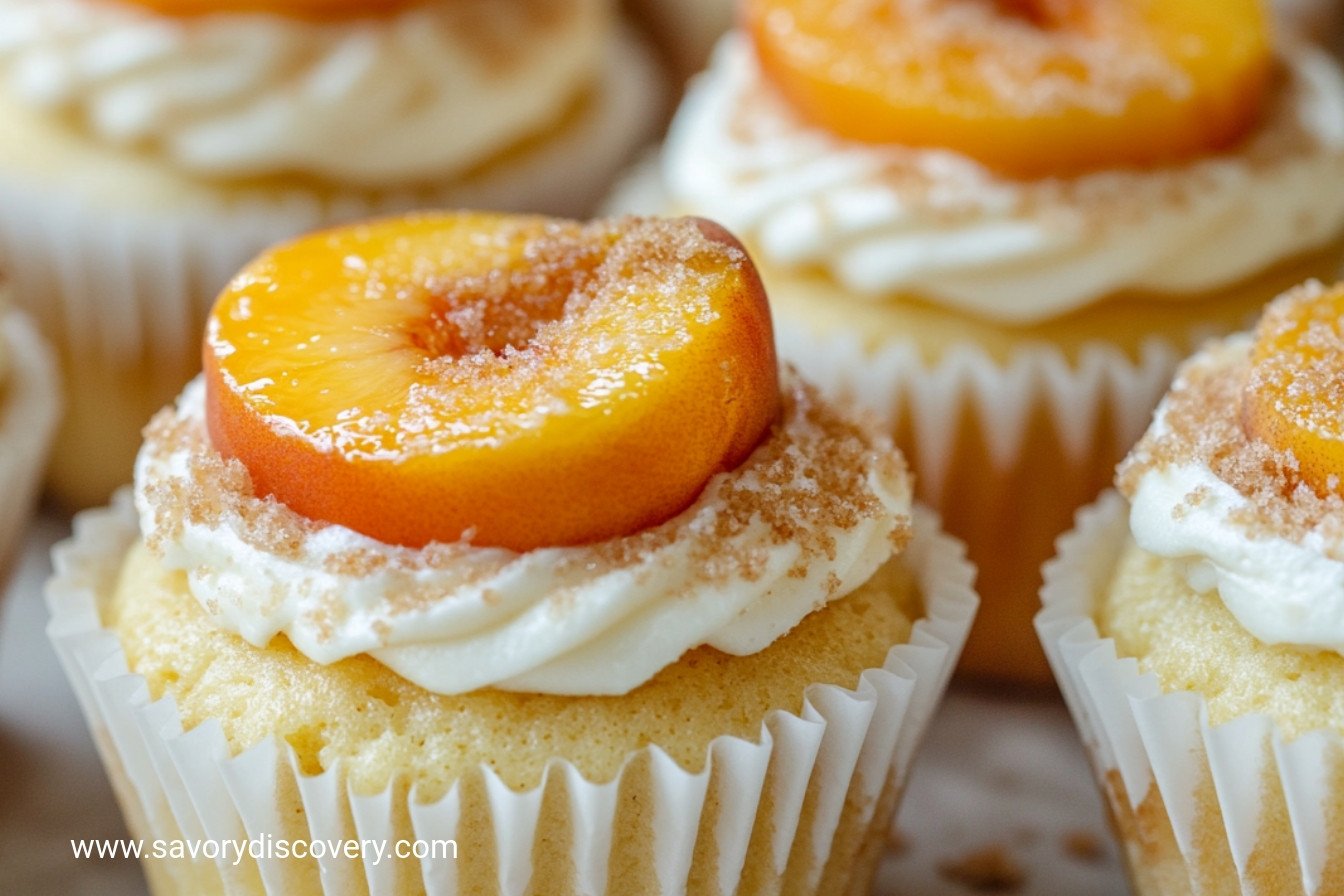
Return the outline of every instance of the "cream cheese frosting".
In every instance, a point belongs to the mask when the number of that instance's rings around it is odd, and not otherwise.
[[[765,82],[746,39],[739,33],[724,39],[709,71],[694,84],[674,122],[664,154],[663,177],[675,206],[714,217],[743,236],[766,261],[785,266],[822,268],[858,297],[875,301],[906,294],[1007,323],[1031,323],[1068,313],[1124,290],[1193,295],[1243,279],[1279,261],[1320,246],[1344,229],[1344,192],[1321,187],[1344,179],[1344,75],[1325,53],[1308,47],[1294,47],[1285,55],[1283,80],[1258,131],[1234,151],[1180,165],[1144,170],[1102,171],[1071,178],[1019,181],[1005,178],[954,152],[848,142],[801,122]]]
[[[1247,494],[1217,470],[1192,434],[1195,428],[1207,428],[1211,438],[1225,444],[1219,455],[1245,454],[1247,464],[1268,468],[1275,462],[1265,448],[1239,444],[1235,393],[1244,379],[1235,373],[1248,367],[1251,337],[1239,334],[1209,348],[1187,364],[1168,398],[1158,407],[1152,427],[1121,478],[1130,500],[1130,528],[1135,542],[1147,552],[1181,562],[1188,584],[1200,594],[1214,589],[1238,622],[1261,642],[1344,652],[1344,505],[1336,499],[1319,499],[1303,492],[1287,497],[1273,493],[1276,483],[1266,485],[1265,494]],[[1178,419],[1188,413],[1179,406],[1188,402],[1206,406],[1219,422],[1192,426]],[[1315,511],[1290,519],[1289,502],[1310,503]]]
[[[600,70],[612,21],[602,0],[473,0],[422,4],[386,17],[317,23],[268,15],[232,14],[173,19],[123,4],[85,0],[0,0],[0,77],[25,103],[69,117],[101,141],[157,154],[179,168],[205,176],[231,178],[300,173],[372,188],[460,175],[552,125],[570,110]]]
[[[150,427],[136,466],[136,504],[147,545],[166,568],[184,571],[189,589],[215,623],[260,647],[283,632],[300,652],[323,664],[365,652],[423,688],[440,693],[461,693],[484,687],[544,693],[597,695],[627,693],[692,648],[705,644],[737,656],[761,651],[815,609],[860,587],[903,545],[910,526],[911,482],[903,462],[889,441],[845,422],[789,375],[781,424],[741,467],[714,477],[693,505],[670,521],[640,533],[592,545],[541,549],[524,553],[454,542],[413,549],[388,545],[343,527],[306,520],[274,500],[255,497],[243,465],[221,458],[210,445],[204,422],[204,388],[199,378]]]

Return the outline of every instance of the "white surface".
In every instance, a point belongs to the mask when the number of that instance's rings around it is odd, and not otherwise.
[[[1128,892],[1083,755],[1063,706],[1051,701],[1010,701],[957,691],[946,702],[917,764],[900,820],[901,844],[884,862],[874,896],[963,896],[975,892],[942,877],[937,867],[986,847],[1001,846],[1026,876],[1016,896],[1124,896]],[[144,883],[134,862],[76,860],[69,839],[124,837],[124,827],[76,705],[43,632],[47,615],[39,590],[49,571],[48,547],[67,533],[66,522],[44,517],[31,531],[0,609],[0,893],[73,896],[144,896]],[[1069,855],[1064,838],[1077,832],[1094,834],[1103,844],[1103,857],[1089,862]]]

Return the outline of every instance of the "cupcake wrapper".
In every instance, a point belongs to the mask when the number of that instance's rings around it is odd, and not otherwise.
[[[865,829],[887,794],[898,790],[962,647],[977,603],[970,586],[974,575],[959,543],[939,533],[935,516],[920,510],[908,556],[924,595],[927,615],[915,625],[909,643],[892,648],[883,667],[866,670],[855,689],[812,685],[800,714],[775,711],[763,723],[758,743],[723,735],[710,745],[702,772],[689,774],[655,746],[633,753],[610,783],[591,783],[562,758],[551,761],[538,788],[514,792],[483,766],[434,803],[422,803],[395,782],[381,794],[351,793],[339,768],[304,776],[292,750],[272,739],[232,757],[219,722],[210,719],[186,733],[171,698],[151,702],[145,679],[129,673],[119,642],[99,621],[99,598],[113,587],[125,549],[139,536],[128,492],[122,491],[111,506],[77,516],[74,538],[54,550],[56,574],[48,586],[49,634],[70,678],[133,828],[139,836],[244,840],[269,835],[301,839],[453,840],[462,845],[462,859],[415,862],[325,859],[319,863],[321,893],[393,893],[410,880],[432,894],[455,894],[468,886],[464,879],[492,866],[500,894],[525,893],[545,840],[536,835],[543,823],[554,831],[557,812],[572,836],[564,867],[572,865],[578,893],[604,893],[622,847],[632,794],[651,834],[637,855],[650,864],[653,892],[684,893],[697,844],[711,837],[719,892],[735,892],[751,856],[766,855],[776,876],[800,869],[810,890],[822,874],[844,809],[857,804]],[[235,868],[218,865],[228,892],[291,892],[297,863],[264,859]],[[285,800],[302,806],[302,816],[279,810]]]
[[[1142,344],[1137,363],[1111,345],[1088,344],[1073,362],[1059,349],[1046,343],[1024,345],[1004,364],[974,345],[956,345],[934,363],[926,361],[915,343],[892,344],[873,350],[865,346],[862,333],[842,331],[820,336],[785,320],[776,324],[781,356],[795,363],[806,377],[852,403],[886,429],[893,428],[908,408],[923,494],[940,496],[964,421],[956,408],[970,407],[981,425],[990,459],[1001,468],[1010,468],[1021,455],[1030,420],[1045,407],[1066,453],[1079,462],[1100,452],[1120,456],[1145,432],[1153,409],[1164,393],[1180,360],[1187,354],[1179,345],[1154,338]],[[1104,409],[1112,423],[1112,444],[1098,445],[1098,421]]]
[[[1079,512],[1076,529],[1059,539],[1059,556],[1046,566],[1042,608],[1036,625],[1052,667],[1102,782],[1114,802],[1121,797],[1106,783],[1113,774],[1121,781],[1131,811],[1159,796],[1194,893],[1202,892],[1208,872],[1223,864],[1245,893],[1287,892],[1281,878],[1265,878],[1267,865],[1300,880],[1303,893],[1326,893],[1327,872],[1331,888],[1339,886],[1339,815],[1344,809],[1344,738],[1333,732],[1313,732],[1288,743],[1268,716],[1251,713],[1212,727],[1206,701],[1194,692],[1163,693],[1155,676],[1140,673],[1136,660],[1117,657],[1114,642],[1100,637],[1092,615],[1097,596],[1108,585],[1128,537],[1128,505],[1118,493],[1108,492],[1095,504]],[[1293,844],[1267,842],[1265,830],[1286,818]],[[1267,890],[1266,879],[1280,881]]]
[[[320,227],[418,208],[473,207],[579,215],[596,199],[605,183],[656,130],[662,98],[661,74],[642,41],[623,27],[612,46],[587,118],[477,174],[436,187],[324,195],[302,190],[239,190],[211,200],[143,208],[111,206],[82,193],[80,177],[38,178],[21,174],[0,175],[0,262],[16,301],[68,355],[87,365],[127,366],[148,360],[169,365],[175,383],[196,366],[201,320],[211,301],[241,265],[268,246]]]
[[[12,360],[8,376],[0,390],[0,557],[7,556],[31,511],[43,471],[47,450],[58,420],[61,405],[59,383],[54,360],[30,321],[21,312],[0,310],[0,339]]]

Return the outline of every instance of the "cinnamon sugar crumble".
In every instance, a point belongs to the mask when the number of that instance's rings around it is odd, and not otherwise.
[[[692,337],[689,322],[704,323],[718,316],[712,297],[750,264],[743,250],[706,234],[694,220],[627,217],[587,222],[547,221],[539,231],[533,218],[503,222],[473,246],[478,270],[462,272],[460,263],[425,257],[410,273],[386,271],[384,259],[366,259],[357,287],[372,296],[404,291],[408,280],[428,298],[431,314],[410,340],[426,354],[418,363],[424,380],[412,386],[395,419],[356,405],[337,415],[303,422],[306,437],[318,450],[374,459],[435,451],[443,439],[491,444],[501,430],[528,425],[587,400],[596,376],[637,377],[621,340],[572,339],[576,321],[581,330],[591,315],[617,315],[642,328],[641,349],[650,355],[678,349]],[[523,417],[498,410],[515,405],[514,396],[527,393],[539,396]],[[518,264],[519,246],[527,263]]]
[[[795,545],[799,554],[790,575],[806,576],[813,562],[837,557],[837,535],[869,520],[890,522],[893,550],[901,551],[909,539],[910,519],[889,509],[890,495],[908,493],[909,482],[904,460],[887,439],[843,418],[789,370],[783,371],[781,418],[756,451],[737,469],[715,477],[695,504],[670,521],[635,534],[591,545],[554,550],[546,600],[552,612],[563,613],[585,584],[600,576],[625,569],[648,577],[667,564],[687,565],[696,572],[685,588],[760,580],[775,546]],[[485,585],[521,556],[508,550],[476,547],[465,542],[435,543],[419,549],[380,544],[332,551],[313,542],[329,525],[302,517],[274,499],[255,495],[246,468],[215,453],[198,412],[168,410],[159,413],[147,428],[141,461],[154,475],[138,477],[140,503],[148,508],[154,522],[146,527],[146,544],[160,559],[188,526],[228,531],[259,552],[330,576],[304,575],[305,619],[328,641],[349,613],[339,584],[330,584],[330,577],[360,578],[376,575],[395,583],[381,605],[388,618],[425,609],[470,586],[480,586],[496,604],[504,598]],[[841,581],[832,572],[825,586],[827,599],[837,596]],[[429,585],[418,575],[429,571],[441,575]],[[665,552],[675,544],[676,558]]]
[[[1164,403],[1163,426],[1151,428],[1118,469],[1117,485],[1126,496],[1133,498],[1145,473],[1191,462],[1204,465],[1246,499],[1246,505],[1229,514],[1229,520],[1253,538],[1278,537],[1299,542],[1313,531],[1323,536],[1327,557],[1344,561],[1344,500],[1336,494],[1319,494],[1300,478],[1298,460],[1291,451],[1281,451],[1248,436],[1242,425],[1242,396],[1246,389],[1264,387],[1264,372],[1253,374],[1248,340],[1235,339],[1216,344],[1186,364]],[[1319,296],[1320,285],[1301,286],[1272,303],[1263,323],[1272,330],[1280,324],[1275,312],[1288,303]],[[1209,498],[1206,490],[1196,489],[1173,512],[1178,516],[1185,515]],[[1333,407],[1344,407],[1344,391],[1323,400],[1338,402]]]
[[[921,85],[929,93],[956,93],[957,75],[947,64],[948,51],[959,51],[976,74],[976,80],[1016,115],[1055,114],[1074,105],[1118,115],[1137,94],[1158,93],[1177,98],[1188,96],[1193,88],[1189,76],[1166,58],[1152,38],[1140,32],[1112,5],[1094,2],[1086,7],[1089,20],[1083,28],[1070,21],[1070,9],[1059,10],[1047,4],[988,3],[969,0],[840,0],[831,6],[834,20],[869,21],[898,17],[907,39],[882,43],[876,64],[889,71],[917,71],[923,76]]]

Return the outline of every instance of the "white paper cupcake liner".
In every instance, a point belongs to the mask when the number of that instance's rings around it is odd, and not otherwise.
[[[0,271],[7,277],[15,300],[66,355],[84,365],[130,366],[148,361],[171,368],[175,383],[196,366],[202,318],[217,293],[244,263],[270,245],[313,230],[353,220],[419,208],[482,208],[578,215],[586,214],[607,183],[660,125],[664,93],[662,75],[644,42],[623,27],[613,41],[592,99],[576,121],[483,171],[437,187],[324,195],[303,189],[223,191],[212,201],[173,202],[172,198],[137,207],[134,190],[127,190],[123,206],[87,193],[80,170],[39,177],[23,172],[0,171]]]
[[[10,354],[9,375],[0,387],[0,559],[8,556],[31,511],[42,476],[47,451],[60,414],[61,396],[55,363],[49,350],[28,318],[20,312],[0,308],[0,338],[4,344],[0,350]]]
[[[462,779],[437,803],[420,803],[414,793],[353,794],[339,768],[305,777],[291,748],[271,739],[234,757],[218,722],[211,719],[186,733],[171,698],[151,702],[145,679],[130,673],[117,638],[100,623],[99,604],[112,589],[126,550],[139,536],[129,494],[123,490],[111,506],[77,516],[74,537],[54,550],[56,572],[46,591],[52,618],[48,630],[130,820],[139,836],[236,839],[266,835],[393,840],[404,837],[486,844],[491,854],[449,861],[374,864],[345,858],[320,861],[320,893],[391,893],[411,880],[430,894],[456,894],[468,860],[491,861],[503,896],[525,893],[533,875],[544,794],[563,780],[567,822],[573,834],[569,856],[580,893],[606,893],[622,795],[634,787],[653,829],[649,854],[658,893],[685,893],[697,841],[712,836],[720,892],[736,892],[749,855],[764,849],[777,876],[800,867],[810,890],[822,874],[845,809],[856,805],[865,827],[885,795],[898,792],[965,639],[978,601],[970,587],[974,574],[959,543],[938,532],[936,517],[920,510],[907,558],[922,590],[926,611],[907,643],[892,648],[883,667],[864,671],[855,690],[820,684],[808,689],[801,713],[771,712],[756,742],[723,735],[711,744],[702,772],[689,774],[655,746],[632,754],[612,782],[593,784],[561,757],[550,762],[540,786],[520,793],[507,788],[486,766],[480,770],[484,799]],[[281,860],[260,860],[255,866],[219,867],[227,892],[291,893],[298,868]],[[305,820],[296,828],[294,813],[281,813],[277,793],[295,793]]]
[[[1344,788],[1339,771],[1344,765],[1344,738],[1333,732],[1313,732],[1288,743],[1269,717],[1252,713],[1212,727],[1205,698],[1193,692],[1163,693],[1155,676],[1140,673],[1136,660],[1118,657],[1113,640],[1101,638],[1092,617],[1098,594],[1108,586],[1129,536],[1127,501],[1110,491],[1096,503],[1079,512],[1075,529],[1060,539],[1058,557],[1047,564],[1037,628],[1062,691],[1092,758],[1104,792],[1114,801],[1121,798],[1107,784],[1108,775],[1118,775],[1130,805],[1114,807],[1136,811],[1154,795],[1159,795],[1195,893],[1200,891],[1197,881],[1210,860],[1210,842],[1222,853],[1224,844],[1243,893],[1267,893],[1255,872],[1253,858],[1263,841],[1263,824],[1281,797],[1291,829],[1293,855],[1259,856],[1257,861],[1296,865],[1303,893],[1324,895],[1323,876],[1332,857],[1338,862],[1338,813],[1344,810]]]
[[[820,337],[786,318],[775,323],[781,356],[833,397],[846,401],[884,428],[894,427],[908,409],[923,495],[940,495],[965,422],[960,408],[972,408],[991,460],[1001,469],[1011,469],[1022,455],[1031,419],[1045,407],[1067,457],[1080,463],[1101,453],[1119,457],[1142,436],[1186,349],[1156,337],[1143,342],[1136,362],[1115,346],[1099,343],[1085,345],[1072,361],[1057,347],[1044,343],[1026,344],[1003,363],[973,343],[954,346],[933,363],[926,360],[914,342],[893,343],[873,350],[865,346],[862,333],[841,330]],[[1098,444],[1101,415],[1110,421],[1110,443]],[[1197,333],[1189,341],[1196,344],[1204,337]]]

